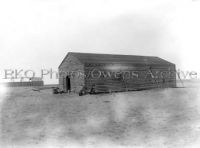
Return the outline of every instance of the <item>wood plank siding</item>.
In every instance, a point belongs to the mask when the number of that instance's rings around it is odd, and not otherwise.
[[[84,67],[82,63],[75,57],[70,55],[67,55],[67,57],[62,63],[59,67],[59,87],[65,91],[68,91],[67,88],[66,80],[67,76],[70,78],[70,91],[77,92],[77,93],[81,90],[84,85],[84,79],[85,78],[81,77],[74,76],[73,72],[79,71],[83,71]]]
[[[71,84],[71,91],[78,92],[84,88],[89,92],[92,90],[95,90],[95,92],[108,92],[125,91],[134,90],[147,89],[161,87],[176,87],[176,83],[175,64],[172,63],[157,57],[143,56],[121,55],[100,54],[82,53],[77,53],[69,52],[62,62],[59,67],[59,82],[60,86],[63,90],[67,91],[66,87],[66,76],[69,75]],[[74,75],[65,73],[75,73]]]

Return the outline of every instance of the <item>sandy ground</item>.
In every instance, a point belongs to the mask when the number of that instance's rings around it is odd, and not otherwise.
[[[1,94],[0,111],[1,147],[17,148],[26,147],[58,148],[71,147],[134,147],[138,148],[149,147],[167,148],[176,147],[200,147],[200,91],[196,84],[190,85],[185,88],[171,88],[129,92],[108,94],[79,96],[75,94],[65,94],[53,95],[50,90],[43,90],[40,92],[32,91],[32,88],[9,88],[6,93]]]

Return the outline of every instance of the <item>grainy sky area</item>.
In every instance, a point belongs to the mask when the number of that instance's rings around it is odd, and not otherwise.
[[[0,75],[1,81],[4,76],[4,69],[31,69],[35,71],[39,74],[41,69],[48,69],[53,68],[55,71],[68,51],[79,52],[105,53],[120,54],[148,55],[161,57],[176,64],[179,69],[200,71],[199,65],[200,61],[198,51],[200,45],[199,41],[200,37],[200,0],[110,0],[16,0],[0,0]],[[45,83],[56,83],[57,79],[47,80],[47,77]]]

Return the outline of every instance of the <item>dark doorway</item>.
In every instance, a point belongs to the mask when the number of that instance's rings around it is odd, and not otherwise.
[[[68,75],[66,78],[66,90],[69,91],[71,90],[70,77]]]

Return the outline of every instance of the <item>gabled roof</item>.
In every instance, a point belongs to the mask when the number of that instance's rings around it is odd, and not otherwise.
[[[84,64],[89,63],[99,63],[112,64],[116,63],[131,64],[138,64],[155,65],[174,65],[174,64],[158,57],[151,56],[147,56],[129,55],[125,55],[109,54],[105,54],[87,53],[69,52],[63,60],[61,64],[59,65],[63,65],[62,64],[69,55],[70,55],[76,58],[82,63]]]

